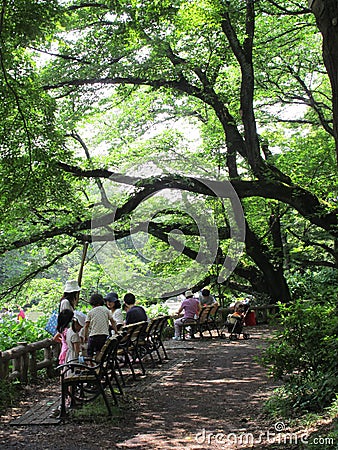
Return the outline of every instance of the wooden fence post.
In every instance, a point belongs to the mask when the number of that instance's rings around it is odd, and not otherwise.
[[[20,363],[19,365],[20,367],[20,381],[27,384],[28,383],[28,379],[29,359],[29,353],[25,351],[22,354],[19,359]],[[22,346],[25,347],[27,346],[27,342],[17,342],[18,346]]]
[[[36,381],[38,379],[37,362],[37,358],[36,351],[32,351],[30,356],[29,365],[30,369],[30,374],[32,381]]]

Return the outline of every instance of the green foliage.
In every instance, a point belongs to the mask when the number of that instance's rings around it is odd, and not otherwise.
[[[265,405],[265,410],[269,416],[276,420],[287,419],[290,425],[306,427],[310,430],[314,430],[306,438],[306,450],[314,450],[320,448],[327,450],[337,450],[338,428],[338,399],[334,400],[331,406],[322,411],[321,414],[312,412],[301,416],[298,413],[305,413],[294,406],[293,398],[290,395],[289,389],[283,386],[276,389],[273,396],[269,399]]]
[[[161,303],[157,303],[149,306],[146,306],[145,308],[148,318],[153,318],[160,315],[167,315],[169,311],[169,309],[168,307],[161,304]]]
[[[39,341],[51,336],[43,329],[46,324],[46,318],[44,317],[39,318],[38,321],[34,322],[28,319],[18,320],[14,317],[11,317],[4,315],[1,320],[0,326],[1,330],[0,339],[0,349],[3,351],[14,347],[18,345],[18,342],[25,342],[30,343]]]
[[[315,450],[319,448],[323,448],[325,450],[337,450],[338,432],[338,422],[337,418],[332,421],[332,425],[324,427],[319,427],[319,430],[311,434],[308,440],[308,443],[305,450]]]
[[[320,268],[322,269],[312,270],[308,269],[300,271],[301,270],[295,270],[287,274],[288,283],[293,299],[299,299],[304,298],[313,299],[318,302],[319,301],[323,302],[330,301],[335,298],[338,287],[338,271],[331,268]]]
[[[81,3],[77,1],[11,0],[3,4],[1,30],[1,97],[7,100],[0,104],[0,176],[6,181],[0,188],[0,252],[4,255],[0,265],[0,279],[6,301],[13,301],[23,285],[38,277],[54,279],[56,285],[47,292],[43,282],[37,284],[37,292],[28,292],[28,302],[42,291],[41,307],[51,310],[58,300],[62,281],[75,273],[80,259],[76,249],[91,231],[92,210],[98,204],[102,217],[112,211],[102,203],[102,189],[97,197],[92,193],[103,179],[99,174],[89,178],[68,174],[60,162],[98,172],[103,168],[124,174],[126,165],[136,171],[142,156],[147,162],[159,159],[166,174],[185,173],[203,176],[211,179],[229,172],[228,156],[231,149],[238,164],[239,181],[254,181],[244,149],[251,147],[250,135],[254,142],[266,143],[272,153],[265,158],[292,178],[293,182],[320,196],[328,212],[334,208],[337,189],[332,136],[318,126],[319,108],[326,121],[331,122],[330,87],[324,70],[318,33],[313,15],[300,11],[297,4],[284,1],[282,9],[272,2],[254,2],[255,35],[253,40],[252,59],[255,88],[250,106],[240,95],[245,93],[243,66],[233,50],[242,48],[246,53],[247,67],[251,61],[247,12],[244,2],[198,0]],[[256,234],[266,262],[271,264],[270,271],[280,267],[282,258],[273,245],[269,217],[277,208],[282,220],[289,266],[319,258],[321,262],[334,264],[332,236],[314,227],[288,204],[262,196],[253,189],[249,198],[243,200],[247,223]],[[161,281],[182,269],[170,288],[174,289],[190,277],[191,284],[201,282],[201,276],[186,255],[166,260],[162,256],[171,247],[152,236],[144,248],[145,256],[157,256],[146,266],[137,249],[125,243],[128,253],[120,262],[108,252],[108,274],[96,264],[88,263],[84,275],[82,295],[87,299],[92,292],[114,290],[131,285],[137,272]],[[107,196],[113,207],[122,207],[137,191],[122,193],[121,183],[113,184],[108,178],[103,185],[109,195],[109,184],[114,194]],[[164,228],[170,224],[187,225],[177,209],[170,207],[171,211],[155,220]],[[128,233],[130,226],[129,214],[121,213],[122,217],[109,223],[109,231]],[[184,242],[194,251],[201,246],[194,229]],[[236,36],[231,44],[225,28],[227,22]],[[227,218],[219,213],[216,224],[225,227]],[[220,241],[220,249],[226,254],[229,238]],[[293,113],[292,104],[301,120],[288,120]],[[258,128],[260,135],[253,137],[247,130]],[[153,198],[147,200],[150,210],[156,206]],[[147,171],[143,165],[138,173],[142,178]],[[243,279],[233,277],[238,286],[243,285]],[[284,105],[291,109],[284,115]],[[256,283],[264,293],[263,283]],[[315,101],[316,109],[308,111]],[[204,211],[209,201],[203,201]],[[247,288],[250,278],[244,278]]]
[[[279,329],[271,340],[268,348],[264,350],[261,362],[266,366],[273,377],[284,382],[282,390],[277,393],[277,398],[283,398],[282,406],[291,411],[320,411],[332,403],[338,391],[338,381],[336,376],[338,369],[338,364],[336,355],[338,343],[338,326],[337,305],[336,298],[316,302],[300,300],[293,302],[291,306],[280,305],[281,316]]]
[[[12,405],[17,399],[19,395],[19,383],[17,382],[11,382],[7,380],[1,379],[0,380],[0,415],[4,412],[6,408]]]

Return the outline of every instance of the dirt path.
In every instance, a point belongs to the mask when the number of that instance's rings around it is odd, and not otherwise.
[[[119,420],[100,424],[81,423],[70,423],[54,426],[14,426],[9,424],[10,420],[22,413],[32,400],[32,396],[37,397],[37,393],[31,392],[31,397],[18,408],[12,410],[8,416],[2,418],[2,424],[0,434],[0,449],[43,449],[64,450],[133,449],[142,450],[163,449],[178,450],[256,448],[254,449],[301,448],[293,445],[276,447],[272,440],[276,432],[274,423],[266,419],[262,409],[264,401],[272,392],[273,386],[266,376],[265,372],[255,360],[265,343],[266,329],[257,326],[251,335],[252,339],[233,342],[227,340],[213,339],[182,341],[171,341],[166,343],[170,361],[159,369],[127,389],[128,394],[133,400],[124,410],[124,414]],[[38,395],[44,395],[60,388],[55,383]]]

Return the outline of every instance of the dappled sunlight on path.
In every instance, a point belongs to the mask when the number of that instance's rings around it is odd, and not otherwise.
[[[117,444],[118,448],[154,449],[159,448],[181,449],[185,448],[194,449],[206,448],[215,449],[221,448],[232,449],[230,442],[225,446],[224,440],[218,444],[211,436],[224,436],[234,433],[249,433],[256,428],[256,419],[262,412],[263,398],[267,397],[273,388],[264,371],[254,359],[260,354],[261,343],[258,335],[256,339],[242,340],[231,342],[227,340],[196,340],[170,343],[169,355],[174,352],[190,359],[187,363],[161,377],[158,382],[162,388],[154,387],[155,396],[150,388],[148,395],[140,399],[141,407],[135,426],[137,433]]]
[[[226,339],[197,339],[186,341],[167,341],[166,346],[170,361],[154,370],[149,369],[147,376],[128,386],[126,392],[131,401],[124,409],[120,419],[110,422],[92,424],[68,422],[58,426],[34,426],[10,427],[4,419],[0,437],[0,449],[24,448],[29,450],[44,449],[62,450],[128,449],[148,450],[157,449],[196,449],[225,450],[255,448],[273,449],[268,442],[252,446],[252,439],[257,440],[274,426],[268,422],[263,413],[263,401],[269,397],[274,387],[263,369],[256,360],[265,344],[268,329],[257,327],[252,334],[253,339],[233,341]],[[55,381],[54,394],[59,387]]]

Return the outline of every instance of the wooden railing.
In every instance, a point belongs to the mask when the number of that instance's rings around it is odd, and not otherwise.
[[[270,322],[268,321],[279,313],[279,309],[278,305],[274,305],[270,305],[250,306],[250,310],[254,311],[256,315],[256,318],[257,324],[266,324]]]
[[[18,380],[23,383],[27,383],[38,379],[38,370],[46,369],[47,374],[50,378],[54,376],[54,369],[60,349],[60,345],[51,339],[46,339],[41,341],[30,343],[20,342],[17,347],[1,352],[0,353],[0,379],[14,380]]]

